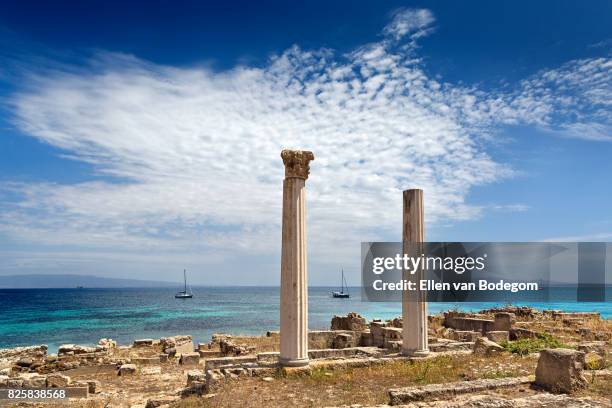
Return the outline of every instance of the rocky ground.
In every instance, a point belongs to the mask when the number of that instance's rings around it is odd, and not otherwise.
[[[384,406],[390,404],[402,406],[521,407],[553,406],[600,407],[611,406],[612,382],[609,353],[612,336],[612,322],[601,320],[597,314],[570,314],[557,311],[542,312],[527,308],[502,308],[470,314],[451,312],[429,318],[430,356],[424,359],[411,359],[401,356],[401,319],[368,322],[357,314],[333,317],[330,330],[309,332],[310,368],[303,370],[285,370],[278,367],[278,333],[272,331],[261,337],[241,337],[215,334],[209,343],[195,346],[188,335],[134,341],[133,345],[119,346],[111,339],[101,339],[96,346],[62,345],[56,354],[48,354],[46,345],[0,350],[0,388],[73,388],[79,397],[63,402],[12,402],[6,404],[24,406],[123,407],[155,407],[164,405],[182,407],[265,407]]]

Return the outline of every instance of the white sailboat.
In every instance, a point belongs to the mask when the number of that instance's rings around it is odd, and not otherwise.
[[[192,293],[187,291],[186,276],[186,270],[184,270],[184,290],[175,294],[175,298],[185,299],[188,298],[192,298],[193,296],[193,294]]]
[[[332,292],[332,296],[335,298],[349,298],[350,296],[349,292],[348,291],[348,285],[346,285],[346,281],[345,281],[343,269],[342,270],[341,290],[340,292],[336,291]],[[347,290],[346,293],[344,291],[345,285]]]

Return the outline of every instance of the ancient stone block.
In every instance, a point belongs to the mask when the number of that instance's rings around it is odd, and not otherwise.
[[[250,363],[257,363],[257,356],[237,356],[235,357],[225,357],[210,359],[205,360],[205,370],[209,370],[218,368],[223,366],[232,365],[244,365]],[[264,352],[259,354],[265,354]]]
[[[352,347],[354,345],[353,338],[352,334],[342,333],[336,335],[333,341],[333,348],[339,349],[343,349],[348,347]]]
[[[196,352],[191,352],[189,353],[183,353],[180,358],[179,363],[182,365],[195,365],[199,364],[200,355]]]
[[[245,345],[240,345],[236,343],[230,339],[224,339],[219,342],[219,346],[220,350],[223,355],[242,355],[247,354],[255,349],[254,347],[249,347]]]
[[[531,330],[523,328],[513,328],[509,330],[510,339],[513,340],[518,340],[528,338],[535,338],[537,337],[537,333]]]
[[[371,332],[369,330],[365,330],[367,331],[361,332],[359,343],[359,346],[367,347],[371,347],[373,345],[373,341]]]
[[[20,374],[20,378],[22,378],[24,382],[24,387],[35,388],[42,388],[46,387],[46,376],[41,375],[34,373],[28,373],[24,374]]]
[[[314,330],[308,332],[308,349],[323,349],[332,348],[334,339],[336,335],[339,331],[331,330]]]
[[[137,373],[137,366],[134,364],[124,364],[119,368],[118,373],[118,375],[123,376],[129,375],[133,375]]]
[[[96,380],[86,380],[85,383],[86,383],[88,388],[88,392],[91,394],[96,394],[101,392],[101,385],[100,381]]]
[[[50,388],[64,388],[71,384],[71,378],[68,376],[56,373],[47,376],[46,381],[47,387]]]
[[[390,344],[391,343],[402,342],[402,328],[390,327],[382,327],[383,341],[383,347],[387,348],[391,348],[395,347]]]
[[[596,353],[600,355],[605,358],[607,354],[606,347],[606,341],[594,341],[592,342],[587,342],[581,343],[577,346],[577,350],[587,353],[592,353],[590,352]]]
[[[456,316],[452,314],[445,314],[444,325],[447,327],[452,328],[456,330],[467,331],[476,331],[484,335],[487,332],[493,330],[494,320],[471,318],[466,317]]]
[[[549,391],[556,392],[571,393],[586,386],[586,380],[582,374],[584,359],[584,353],[576,350],[566,349],[546,349],[541,351],[536,370],[536,383]]]
[[[133,345],[135,347],[149,347],[153,345],[154,340],[152,339],[136,339],[138,340],[134,340]]]
[[[9,378],[6,383],[6,387],[9,388],[22,388],[24,383],[24,380],[22,379],[13,378]]]
[[[416,386],[394,389],[389,389],[390,405],[402,405],[414,402],[437,400],[451,398],[463,394],[483,393],[488,390],[495,390],[515,387],[522,384],[526,384],[530,382],[530,377],[510,377],[512,378],[490,379],[483,379],[471,381],[466,381],[436,384],[430,384],[422,386]],[[470,404],[470,406],[495,406],[492,405]],[[515,406],[504,403],[496,406]]]
[[[15,363],[17,366],[24,367],[28,367],[32,365],[33,363],[33,359],[29,358],[21,358]]]
[[[450,338],[457,341],[468,342],[475,342],[478,338],[482,337],[481,336],[480,332],[473,331],[469,331],[453,330],[450,334]]]
[[[187,384],[190,385],[194,382],[206,382],[206,375],[204,371],[200,370],[191,370],[187,372]]]
[[[198,350],[198,354],[199,353],[201,358],[212,358],[219,357],[223,354],[220,351],[216,350]]]
[[[500,344],[509,341],[509,331],[491,331],[487,333],[486,337],[490,340],[498,344]]]
[[[513,313],[503,312],[495,313],[495,317],[492,330],[495,331],[509,331],[512,327],[515,320],[515,317]]]
[[[484,337],[480,337],[475,343],[473,349],[473,353],[479,355],[483,355],[488,356],[500,353],[504,351],[504,348],[498,344]]]
[[[278,352],[263,352],[256,355],[258,363],[271,364],[278,362],[279,354]]]
[[[586,353],[584,360],[585,360],[584,364],[584,368],[588,370],[597,370],[604,369],[606,365],[605,358],[601,355],[595,352]]]
[[[361,331],[367,329],[367,321],[365,318],[354,312],[350,312],[347,316],[333,316],[331,323],[331,330],[342,330]]]
[[[159,355],[159,361],[160,363],[164,363],[168,362],[169,356],[168,354],[163,353]]]

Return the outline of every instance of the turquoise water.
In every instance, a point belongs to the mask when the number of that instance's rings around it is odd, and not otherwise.
[[[138,338],[155,338],[178,334],[191,334],[196,342],[208,342],[212,334],[218,332],[234,334],[262,334],[269,330],[278,330],[279,320],[279,287],[248,287],[232,288],[193,287],[194,298],[185,300],[174,299],[175,288],[75,289],[0,289],[0,348],[47,343],[52,351],[64,343],[94,344],[102,337],[113,338],[121,344],[127,344]],[[333,314],[345,314],[354,310],[368,318],[392,318],[401,315],[401,305],[396,303],[361,302],[359,288],[352,288],[353,297],[349,299],[333,299],[329,292],[338,288],[311,287],[309,291],[309,328],[314,329],[328,329]],[[532,303],[528,305],[542,309],[560,309],[570,311],[599,311],[605,319],[612,318],[612,303]],[[433,314],[453,308],[468,310],[477,310],[498,305],[494,303],[429,303],[429,312]]]

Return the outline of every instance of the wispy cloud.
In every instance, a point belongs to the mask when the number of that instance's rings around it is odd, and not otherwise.
[[[427,191],[427,222],[473,219],[483,210],[466,202],[471,188],[512,176],[512,170],[488,156],[483,135],[490,135],[498,124],[523,123],[570,132],[580,124],[598,126],[600,141],[609,135],[609,107],[610,63],[609,59],[582,60],[530,77],[511,90],[492,92],[442,82],[429,76],[416,54],[415,40],[431,31],[434,18],[429,10],[399,10],[393,15],[382,39],[340,57],[330,50],[306,50],[295,46],[272,58],[265,67],[240,66],[220,73],[204,68],[178,68],[153,64],[131,56],[101,53],[86,67],[35,72],[12,100],[16,125],[22,132],[63,150],[73,159],[87,162],[115,181],[62,184],[15,184],[3,185],[20,199],[1,203],[0,232],[15,242],[90,248],[216,253],[230,247],[237,254],[276,254],[279,248],[281,191],[283,171],[279,153],[282,148],[313,149],[316,157],[308,183],[310,251],[315,262],[348,261],[350,255],[357,257],[359,240],[393,239],[399,236],[400,190],[417,186]],[[577,116],[571,122],[563,112]]]
[[[398,40],[407,35],[414,39],[421,37],[427,34],[431,31],[431,26],[435,20],[433,13],[429,10],[425,9],[397,9],[392,15],[391,21],[388,24],[383,30],[384,34],[390,36],[396,40]]]
[[[608,233],[596,233],[581,235],[567,236],[547,238],[541,241],[545,242],[595,242],[604,241],[612,239],[612,233],[606,232]]]

